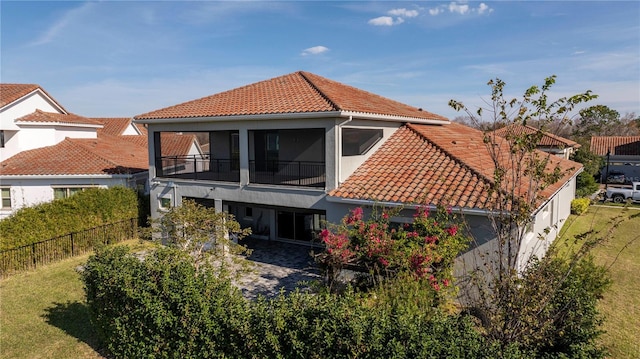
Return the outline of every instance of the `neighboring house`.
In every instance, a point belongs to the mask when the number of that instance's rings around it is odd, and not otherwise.
[[[543,132],[539,142],[538,141],[537,149],[567,159],[578,149],[581,145],[573,141],[553,134],[548,132]],[[514,136],[529,135],[535,134],[540,130],[534,127],[527,125],[512,124],[493,131],[494,134],[505,138],[509,138]]]
[[[145,129],[132,123],[130,118],[88,118],[69,113],[41,88],[37,85],[0,84],[0,121],[4,138],[0,168],[0,186],[3,204],[0,208],[0,218],[4,218],[20,208],[68,196],[87,187],[107,187],[120,185],[143,190],[148,189],[148,157],[147,134]]]
[[[23,151],[0,163],[0,184],[10,198],[10,206],[0,211],[0,218],[4,218],[19,208],[70,196],[77,191],[93,187],[101,187],[124,186],[143,191],[148,187],[148,149],[146,145],[146,137],[139,135],[115,136],[102,133],[98,138],[89,139],[67,138],[55,145]]]
[[[481,245],[494,237],[488,218],[492,208],[486,189],[493,181],[493,163],[488,155],[482,132],[451,122],[444,117],[306,72],[297,72],[136,116],[134,122],[146,125],[149,133],[152,214],[157,217],[164,207],[177,206],[186,198],[232,213],[242,225],[251,227],[254,235],[262,238],[302,242],[314,240],[326,221],[336,223],[354,207],[379,205],[408,207],[442,205],[463,213]],[[533,224],[522,248],[522,252],[542,254],[568,216],[575,191],[575,178],[582,168],[579,164],[551,155],[551,162],[568,171],[561,180],[545,189]],[[172,157],[166,152],[165,135],[175,133],[190,133],[209,140],[201,147],[210,149],[203,157],[203,163],[192,171],[174,172],[165,170]],[[393,219],[398,222],[410,221],[411,214]],[[538,233],[548,240],[540,242]]]
[[[603,183],[605,178],[615,174],[615,183],[618,178],[622,178],[622,183],[628,183],[640,181],[640,136],[594,136],[591,138],[590,149],[593,153],[603,157],[608,163],[609,176],[606,175],[607,166],[601,170],[602,178]]]

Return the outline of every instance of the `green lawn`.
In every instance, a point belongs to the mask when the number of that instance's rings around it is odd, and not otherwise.
[[[586,213],[578,217],[571,216],[564,228],[566,234],[556,244],[570,243],[570,238],[577,234],[593,229],[608,238],[602,245],[594,249],[593,253],[597,263],[610,267],[610,271],[613,284],[600,303],[601,312],[607,317],[604,327],[605,333],[602,338],[603,342],[610,350],[611,358],[640,358],[640,209],[611,208],[592,206]],[[610,231],[606,231],[616,219],[625,219],[621,224]]]
[[[41,267],[36,270],[14,275],[0,281],[0,358],[102,358],[97,337],[90,324],[88,313],[84,298],[83,286],[76,268],[87,261],[89,254]],[[139,247],[139,240],[131,240],[124,243],[133,247]]]
[[[33,271],[15,275],[0,281],[0,358],[102,358],[96,334],[90,326],[81,282],[75,269],[87,260],[88,254],[46,266]],[[640,280],[640,211],[620,208],[591,207],[588,212],[578,217],[573,216],[567,221],[565,239],[592,228],[602,230],[615,217],[621,215],[625,216],[636,215],[633,219],[627,221],[613,230],[610,241],[593,251],[599,264],[611,265],[613,285],[600,304],[607,321],[604,328],[607,332],[603,337],[603,343],[610,349],[612,358],[640,358]],[[125,243],[135,247],[140,242],[133,240]],[[561,238],[557,243],[565,243]]]

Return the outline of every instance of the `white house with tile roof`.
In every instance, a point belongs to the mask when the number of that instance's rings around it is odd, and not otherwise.
[[[251,227],[255,237],[300,242],[313,240],[325,221],[336,223],[355,206],[371,207],[376,204],[411,207],[429,205],[451,206],[456,212],[463,213],[481,242],[493,239],[488,218],[491,212],[491,198],[487,196],[487,188],[493,181],[493,166],[480,131],[456,124],[441,116],[306,72],[297,72],[136,116],[134,122],[146,125],[149,135],[149,145],[152,215],[159,216],[163,207],[179,205],[186,198],[232,213],[242,225]],[[568,216],[575,191],[575,178],[582,169],[579,164],[554,156],[550,161],[568,172],[561,180],[546,188],[522,252],[527,255],[535,250],[542,254]],[[175,160],[165,149],[164,136],[172,133],[193,134],[202,139],[203,147],[209,149],[201,159],[185,159],[185,170],[176,171],[171,164]],[[539,245],[537,234],[542,234],[547,239],[544,246]]]
[[[0,187],[2,198],[0,209],[0,218],[4,218],[20,208],[66,196],[88,187],[126,186],[143,190],[147,187],[148,173],[147,138],[145,128],[133,124],[130,118],[110,118],[92,119],[69,113],[38,85],[24,84],[0,84],[0,133],[2,140],[0,170]]]

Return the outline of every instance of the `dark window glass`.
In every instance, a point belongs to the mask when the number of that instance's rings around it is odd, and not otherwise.
[[[383,129],[367,129],[343,128],[342,133],[342,156],[349,156],[362,155],[369,151],[383,136]]]

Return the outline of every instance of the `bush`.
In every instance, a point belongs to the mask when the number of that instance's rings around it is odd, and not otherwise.
[[[580,198],[572,200],[571,205],[571,213],[576,215],[580,215],[586,211],[591,203],[590,199],[588,198]]]
[[[135,191],[122,187],[113,187],[108,189],[92,188],[75,194],[71,197],[20,209],[9,217],[0,221],[0,250],[21,246],[60,236],[65,234],[137,217],[138,213],[138,200]]]
[[[311,294],[296,292],[271,299],[260,298],[254,302],[246,301],[227,279],[214,276],[205,270],[196,270],[192,257],[175,249],[165,248],[149,254],[142,260],[129,252],[126,247],[102,248],[89,259],[82,274],[92,321],[110,353],[117,358],[161,357],[166,358],[198,357],[265,358],[492,358],[500,354],[505,358],[524,358],[516,346],[504,349],[486,340],[479,332],[470,317],[462,315],[449,315],[435,310],[428,315],[410,310],[393,313],[375,305],[368,298],[349,290],[340,295],[328,293]]]
[[[599,189],[599,185],[596,181],[593,176],[585,172],[581,172],[577,177],[576,182],[576,197],[586,197],[590,196],[595,193]]]

